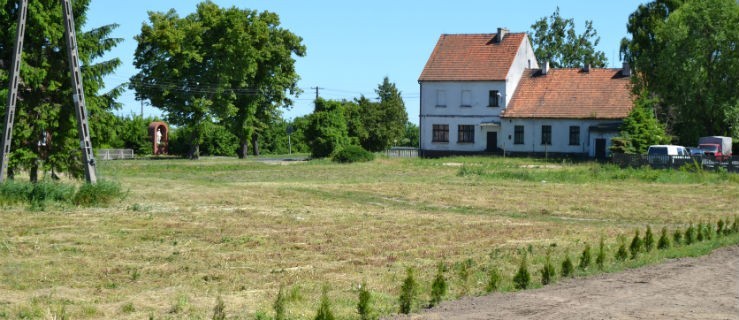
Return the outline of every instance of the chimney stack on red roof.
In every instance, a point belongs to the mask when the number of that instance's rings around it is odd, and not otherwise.
[[[497,42],[500,43],[502,42],[505,36],[505,35],[510,31],[506,28],[499,27],[498,29],[497,27]]]
[[[630,66],[628,62],[623,62],[623,65],[621,73],[622,76],[630,76],[631,70],[630,71]]]
[[[541,74],[544,75],[548,74],[549,70],[549,62],[547,59],[542,65],[541,70]]]

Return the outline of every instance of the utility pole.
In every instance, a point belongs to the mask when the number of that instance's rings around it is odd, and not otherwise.
[[[63,21],[65,29],[64,35],[68,54],[72,89],[74,90],[73,99],[78,126],[85,176],[87,182],[92,184],[96,183],[95,163],[90,135],[82,81],[79,63],[75,25],[70,0],[62,0]],[[18,25],[10,79],[10,86],[8,94],[8,108],[6,114],[6,125],[3,137],[2,165],[0,167],[0,183],[6,174],[12,136],[12,131],[17,97],[21,56],[25,31],[28,0],[20,0]]]
[[[310,88],[315,90],[316,98],[314,99],[318,100],[319,98],[319,90],[321,89],[325,89],[317,86],[316,87],[312,87]]]
[[[12,135],[16,105],[20,72],[20,67],[22,55],[28,3],[28,0],[22,0],[19,7],[18,18],[18,23],[14,48],[10,70],[8,98],[5,121],[5,125],[2,138],[3,143],[2,150],[0,154],[0,182],[3,182],[7,172],[12,139]]]

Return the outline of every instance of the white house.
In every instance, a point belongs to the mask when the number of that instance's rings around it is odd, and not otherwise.
[[[622,75],[620,69],[549,69],[547,64],[540,69],[526,33],[511,33],[500,27],[497,34],[462,34],[441,36],[419,79],[421,96],[420,109],[420,153],[425,156],[497,152],[536,154],[545,152],[597,156],[605,156],[612,136],[617,134],[618,125],[632,107],[628,74]]]
[[[441,36],[419,79],[421,96],[420,117],[419,121],[421,133],[420,150],[428,155],[435,152],[446,153],[497,151],[499,147],[501,124],[501,113],[509,103],[525,69],[539,67],[526,33],[508,33],[506,29],[499,28],[497,34],[446,34]]]

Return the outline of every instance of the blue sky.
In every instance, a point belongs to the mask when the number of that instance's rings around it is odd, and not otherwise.
[[[620,67],[618,48],[620,39],[626,35],[626,24],[629,14],[645,1],[626,0],[612,1],[556,1],[534,0],[502,1],[446,1],[430,0],[426,1],[376,0],[371,1],[321,0],[305,1],[256,0],[250,1],[214,0],[220,6],[276,12],[280,17],[282,26],[302,37],[307,49],[307,56],[297,59],[296,68],[301,77],[299,87],[304,90],[290,110],[285,110],[283,117],[289,119],[312,112],[315,93],[310,87],[321,87],[320,96],[329,99],[351,99],[362,94],[370,98],[376,98],[374,90],[386,75],[402,92],[410,120],[418,124],[419,88],[417,80],[440,35],[446,33],[495,33],[498,27],[505,27],[514,32],[527,32],[535,21],[552,14],[559,6],[561,17],[574,18],[579,33],[587,20],[591,20],[601,39],[599,49],[605,53],[611,67]],[[105,81],[111,87],[125,82],[138,71],[133,67],[133,55],[137,44],[133,37],[140,32],[142,23],[148,22],[148,11],[164,11],[175,9],[181,17],[193,13],[199,0],[130,0],[126,1],[92,0],[84,30],[112,23],[120,24],[112,36],[125,40],[107,56],[120,58],[124,64]],[[128,91],[119,100],[125,107],[116,113],[124,115],[141,112],[141,103],[135,100],[133,92]],[[144,116],[162,115],[160,111],[152,106],[144,106]]]

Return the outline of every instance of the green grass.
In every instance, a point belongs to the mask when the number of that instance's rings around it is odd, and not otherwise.
[[[47,205],[44,211],[34,211],[22,200],[8,200],[0,204],[0,308],[0,318],[43,317],[63,311],[67,318],[167,319],[211,317],[216,297],[222,297],[228,319],[251,319],[259,310],[273,316],[272,306],[280,286],[285,287],[287,316],[292,319],[308,319],[314,317],[324,284],[330,286],[331,310],[337,318],[358,318],[356,307],[359,284],[366,280],[376,314],[397,313],[400,288],[407,267],[414,267],[419,285],[419,302],[429,302],[432,282],[439,262],[447,262],[448,298],[484,293],[493,267],[502,276],[497,290],[513,290],[512,280],[523,254],[527,253],[532,287],[540,286],[539,273],[548,250],[556,267],[567,252],[576,258],[588,242],[594,249],[602,236],[606,241],[607,255],[606,272],[658,262],[673,256],[703,254],[715,246],[738,242],[736,236],[718,237],[686,247],[656,250],[623,263],[613,263],[617,235],[632,236],[635,229],[668,227],[668,232],[702,222],[736,217],[735,199],[739,198],[739,181],[734,174],[674,170],[624,169],[592,163],[545,162],[536,159],[467,157],[432,159],[380,159],[347,165],[323,161],[271,163],[223,158],[207,158],[196,161],[173,159],[98,162],[98,179],[118,182],[126,197],[101,206]],[[575,270],[576,277],[598,272],[595,266]],[[461,264],[471,266],[461,273]],[[100,195],[92,190],[87,197]]]

